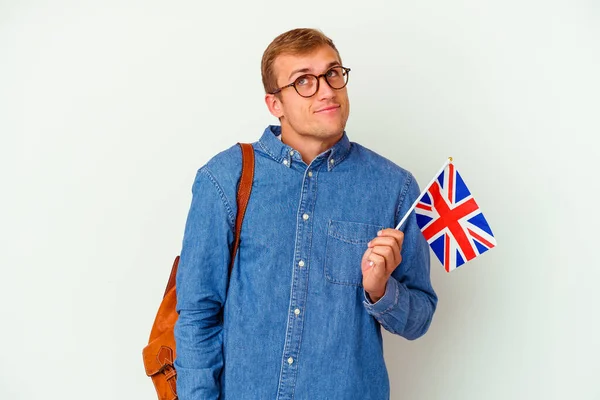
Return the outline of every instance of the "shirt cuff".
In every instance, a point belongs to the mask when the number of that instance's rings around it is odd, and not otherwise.
[[[376,303],[372,303],[368,296],[367,292],[363,288],[364,299],[363,303],[368,312],[373,315],[378,315],[386,312],[390,310],[395,307],[398,303],[399,293],[400,290],[398,282],[391,276],[386,284],[386,289],[384,295]]]

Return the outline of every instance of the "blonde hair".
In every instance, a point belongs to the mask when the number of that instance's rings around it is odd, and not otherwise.
[[[262,82],[266,93],[270,93],[278,89],[274,68],[274,63],[277,57],[283,54],[296,55],[303,55],[311,52],[322,46],[329,46],[334,49],[341,64],[341,58],[337,49],[331,39],[318,30],[307,28],[298,28],[286,32],[276,37],[269,45],[266,49],[263,54],[261,65]]]

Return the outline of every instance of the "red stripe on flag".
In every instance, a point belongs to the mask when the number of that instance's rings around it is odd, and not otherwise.
[[[420,204],[417,204],[416,208],[418,208],[423,209],[428,211],[432,211],[432,207],[430,206],[423,205],[419,203]]]
[[[472,230],[468,229],[469,234],[479,241],[485,245],[489,248],[493,248],[494,246],[494,244],[493,244],[482,237],[474,232]]]
[[[424,237],[428,240],[447,227],[454,238],[468,261],[477,256],[473,249],[465,231],[458,221],[479,208],[473,198],[472,198],[459,206],[451,209],[442,196],[438,182],[436,180],[429,189],[432,199],[434,207],[440,216],[437,220],[436,220],[423,231]]]
[[[445,235],[445,261],[444,265],[447,272],[450,272],[450,239],[448,235],[446,233]]]

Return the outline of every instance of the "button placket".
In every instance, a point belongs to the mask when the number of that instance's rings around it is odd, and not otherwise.
[[[300,207],[297,212],[296,239],[294,253],[296,258],[293,264],[293,272],[289,313],[283,355],[277,398],[286,399],[293,396],[300,361],[298,360],[303,331],[304,315],[307,311],[305,307],[307,295],[309,270],[308,266],[312,241],[313,219],[313,213],[316,196],[316,179],[308,179],[307,177],[317,177],[311,170],[319,163],[326,163],[326,160],[320,159],[317,163],[310,165],[307,173],[303,176],[302,188],[299,201]],[[299,157],[297,151],[293,157]]]

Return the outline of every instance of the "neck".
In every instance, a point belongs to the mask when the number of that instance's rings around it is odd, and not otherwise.
[[[329,149],[342,138],[343,132],[333,137],[321,138],[312,137],[312,136],[301,135],[291,130],[287,130],[282,126],[281,140],[287,145],[297,150],[300,154],[304,162],[308,165],[320,154]]]

